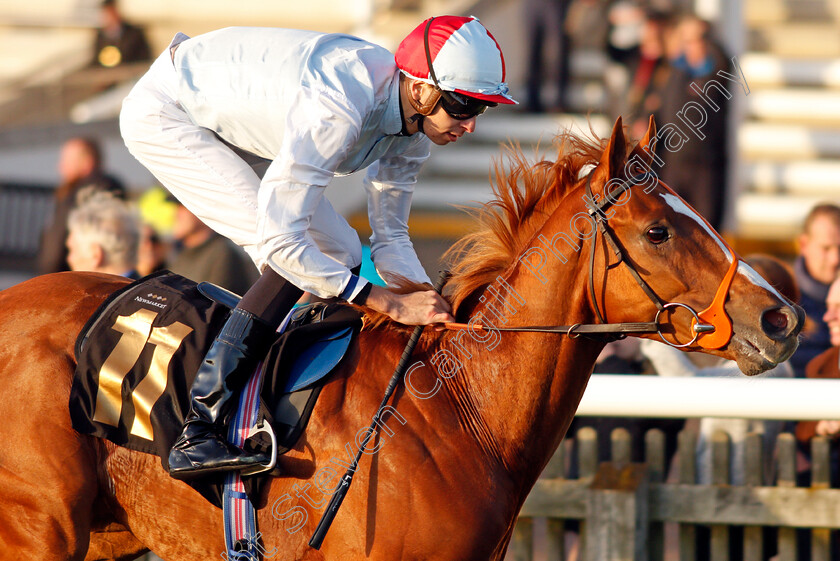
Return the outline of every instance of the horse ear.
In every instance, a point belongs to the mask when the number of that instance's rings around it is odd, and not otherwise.
[[[653,160],[653,156],[656,142],[656,127],[653,115],[651,115],[649,121],[649,126],[647,131],[638,144],[631,153],[630,157],[631,161],[635,157],[639,158],[641,162],[650,167]]]
[[[621,116],[619,116],[615,123],[608,143],[602,154],[599,164],[595,171],[595,175],[593,179],[597,183],[605,184],[611,179],[619,175],[626,159],[626,155],[627,145],[623,130],[623,125]]]

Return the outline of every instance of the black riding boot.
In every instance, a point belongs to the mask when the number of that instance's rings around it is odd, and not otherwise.
[[[274,338],[275,330],[252,314],[236,307],[231,312],[225,324],[208,351],[199,369],[191,388],[191,408],[186,418],[183,430],[169,454],[169,474],[176,479],[186,479],[213,473],[237,470],[268,462],[267,458],[260,454],[250,454],[227,442],[225,420],[235,404],[237,396],[258,363],[266,353]]]

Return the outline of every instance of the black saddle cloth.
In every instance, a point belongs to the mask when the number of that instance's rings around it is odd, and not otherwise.
[[[107,439],[120,446],[158,456],[164,469],[168,469],[168,453],[181,430],[189,405],[189,390],[203,357],[226,319],[230,307],[204,295],[194,281],[168,271],[161,271],[131,284],[111,295],[88,321],[77,339],[75,350],[77,366],[72,385],[69,404],[73,428],[81,433]],[[272,422],[279,439],[279,453],[286,452],[300,436],[326,376],[303,390],[305,397],[297,399],[300,415],[292,425],[275,422],[275,417],[283,417],[283,403],[289,401],[284,388],[293,360],[308,344],[350,327],[355,335],[361,327],[361,317],[355,309],[343,304],[322,305],[318,308],[307,308],[298,313],[298,327],[287,329],[276,341],[267,355],[261,392],[260,417]],[[223,476],[210,476],[189,483],[212,503],[220,507]],[[261,476],[245,479],[250,496],[259,491]]]

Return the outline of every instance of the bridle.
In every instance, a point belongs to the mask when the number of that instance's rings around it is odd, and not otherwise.
[[[550,333],[564,334],[573,338],[582,335],[620,339],[632,334],[657,333],[663,342],[673,347],[682,348],[698,343],[701,347],[708,349],[721,348],[729,342],[732,334],[732,323],[723,308],[739,262],[736,254],[725,241],[720,240],[730,253],[732,262],[709,307],[698,313],[690,305],[677,302],[664,303],[626,257],[626,252],[607,222],[606,211],[627,191],[635,185],[644,184],[654,174],[647,172],[624,180],[602,200],[597,202],[590,187],[594,169],[587,178],[585,202],[590,216],[595,222],[600,235],[593,238],[590,248],[588,279],[588,289],[598,323],[554,326],[488,327],[476,322],[464,323],[447,323],[445,328],[457,330],[485,330]],[[618,259],[610,267],[623,263],[639,286],[658,310],[652,322],[607,323],[599,305],[595,290],[594,263],[599,236]],[[663,335],[660,320],[662,313],[675,308],[683,308],[692,315],[692,340],[682,344],[670,341]]]

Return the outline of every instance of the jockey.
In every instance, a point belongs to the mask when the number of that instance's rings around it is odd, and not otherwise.
[[[439,16],[425,21],[403,40],[395,54],[353,36],[271,28],[227,28],[191,38],[179,33],[124,100],[120,117],[121,133],[129,150],[186,207],[216,231],[244,247],[262,274],[245,294],[210,347],[191,388],[191,405],[184,427],[169,456],[170,475],[179,479],[232,470],[250,471],[268,459],[230,445],[222,435],[236,395],[274,339],[278,327],[305,290],[321,298],[338,298],[371,308],[403,324],[422,325],[453,320],[448,302],[431,289],[400,295],[357,276],[363,251],[357,234],[330,205],[323,192],[333,176],[367,168],[364,183],[368,199],[372,260],[381,275],[397,274],[420,283],[430,283],[408,237],[407,224],[411,196],[419,169],[430,154],[430,142],[443,146],[474,130],[477,116],[500,103],[516,103],[508,93],[502,52],[492,35],[473,17]]]

